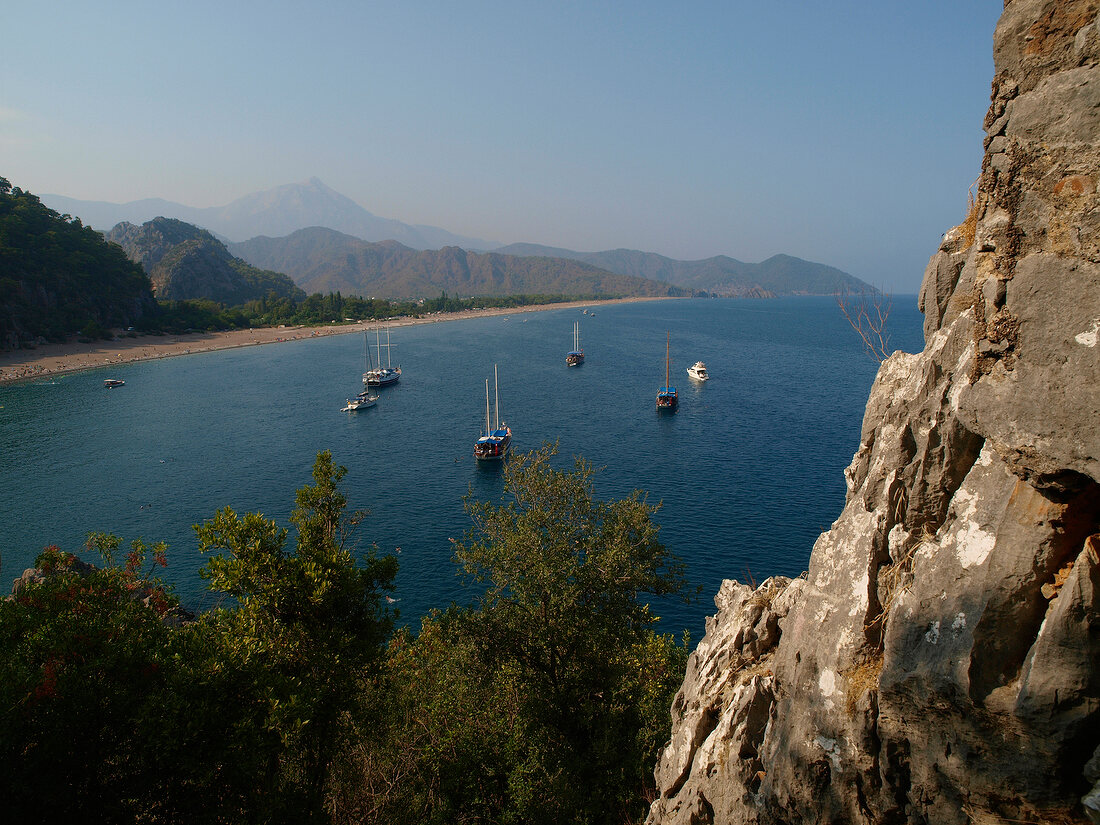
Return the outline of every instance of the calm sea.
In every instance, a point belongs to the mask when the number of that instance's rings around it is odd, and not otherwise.
[[[328,448],[349,471],[344,484],[350,508],[370,511],[356,535],[361,544],[400,554],[398,593],[401,621],[415,623],[429,608],[472,601],[452,561],[450,538],[461,539],[471,524],[462,507],[465,494],[496,500],[502,491],[501,473],[476,465],[470,450],[483,425],[485,382],[498,364],[502,418],[513,428],[513,448],[526,451],[557,440],[562,468],[580,454],[602,469],[595,482],[600,497],[617,499],[639,488],[663,506],[656,517],[664,543],[686,561],[691,583],[702,586],[702,596],[690,606],[666,601],[653,606],[667,632],[688,628],[698,640],[722,578],[760,581],[773,574],[796,576],[805,569],[814,540],[841,512],[845,491],[842,471],[858,446],[863,409],[877,367],[829,297],[765,300],[678,300],[593,307],[594,315],[566,309],[398,328],[391,335],[393,361],[404,369],[400,384],[383,390],[376,407],[352,415],[338,410],[362,385],[364,337],[349,334],[119,366],[0,389],[0,581],[11,583],[49,543],[78,551],[92,529],[169,544],[168,576],[187,605],[202,610],[216,603],[196,573],[202,563],[192,527],[228,504],[239,513],[258,511],[286,525],[296,488],[308,483],[315,453]],[[912,352],[923,347],[915,296],[899,296],[890,315],[891,345]],[[671,337],[672,379],[681,394],[678,414],[657,415],[653,396],[664,381],[665,331]],[[564,366],[577,319],[587,360],[579,369]],[[691,382],[684,369],[703,359],[712,377],[705,385]],[[121,389],[103,389],[104,377],[125,379]]]

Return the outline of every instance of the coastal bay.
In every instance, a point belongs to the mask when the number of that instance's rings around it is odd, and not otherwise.
[[[256,327],[252,329],[193,333],[178,335],[142,335],[89,342],[45,343],[32,349],[0,350],[0,384],[21,381],[121,364],[234,348],[359,332],[370,329],[437,323],[474,318],[632,302],[676,299],[640,297],[567,302],[507,308],[492,308],[373,321],[307,326]]]
[[[361,335],[312,335],[305,329],[279,346],[247,346],[116,365],[0,385],[0,540],[3,581],[15,579],[50,543],[77,552],[92,529],[169,543],[168,575],[188,607],[199,610],[214,606],[197,572],[206,559],[196,552],[193,527],[225,506],[285,521],[318,451],[328,449],[348,471],[345,486],[350,508],[369,511],[358,533],[361,544],[399,555],[397,603],[402,621],[414,623],[429,610],[472,598],[451,562],[450,545],[471,527],[462,498],[498,499],[503,490],[499,467],[479,466],[470,453],[485,421],[485,384],[499,364],[501,416],[514,431],[513,449],[524,452],[557,442],[560,467],[581,455],[598,467],[597,494],[610,500],[644,489],[660,509],[661,540],[687,562],[689,578],[704,594],[689,606],[672,600],[653,606],[669,633],[686,628],[698,639],[722,579],[800,574],[815,539],[840,513],[845,493],[842,469],[859,446],[860,414],[877,367],[829,297],[764,300],[732,299],[638,301],[599,305],[549,306],[533,312],[489,312],[461,323],[413,323],[391,329],[393,363],[403,368],[401,383],[382,390],[376,407],[357,413],[340,413],[346,399],[362,388],[365,343]],[[891,320],[896,346],[910,352],[921,347],[921,318],[914,297],[897,299]],[[657,416],[653,395],[664,382],[666,331],[670,337],[674,379],[681,397],[677,414]],[[586,363],[572,370],[564,364],[578,319]],[[685,368],[703,359],[712,378],[703,384],[690,381]],[[104,377],[124,379],[125,388],[103,389]]]

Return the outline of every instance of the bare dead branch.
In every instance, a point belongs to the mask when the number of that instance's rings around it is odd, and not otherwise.
[[[858,293],[838,292],[835,297],[841,313],[860,337],[868,354],[881,364],[893,351],[889,348],[887,324],[892,305],[891,297],[886,293],[877,291],[861,291]]]

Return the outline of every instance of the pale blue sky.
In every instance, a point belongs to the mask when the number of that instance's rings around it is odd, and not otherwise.
[[[582,2],[368,2],[75,2],[7,3],[0,12],[0,175],[29,191],[116,202],[156,196],[194,206],[219,206],[252,192],[315,176],[377,215],[504,243],[531,242],[588,251],[627,247],[693,260],[723,253],[751,263],[781,252],[832,265],[896,292],[917,292],[924,266],[945,231],[964,217],[968,188],[980,171],[984,119],[992,77],[992,36],[1002,0],[840,0],[828,4],[782,0]]]

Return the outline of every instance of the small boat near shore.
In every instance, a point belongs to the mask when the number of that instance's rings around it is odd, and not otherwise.
[[[695,364],[687,368],[687,372],[690,378],[700,381],[705,381],[709,379],[709,377],[705,363],[701,361],[697,361]]]
[[[104,379],[104,388],[111,388],[123,386],[125,385],[125,381],[120,379]]]

